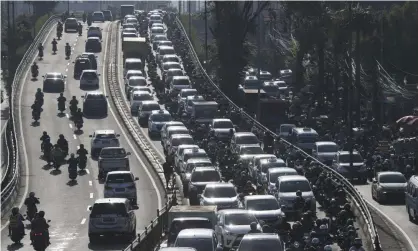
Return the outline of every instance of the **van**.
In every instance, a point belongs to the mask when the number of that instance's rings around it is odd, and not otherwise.
[[[212,121],[217,116],[218,110],[218,103],[214,101],[192,101],[192,105],[191,116],[194,117],[197,124],[202,124],[209,125]]]
[[[203,102],[205,101],[204,97],[197,94],[197,93],[192,96],[187,96],[185,100],[184,108],[184,112],[186,112],[186,114],[190,116],[192,113],[193,108],[193,104],[195,101],[199,101]],[[189,90],[191,89],[186,89]]]
[[[314,129],[305,127],[301,128],[296,127],[292,129],[292,132],[290,136],[290,141],[296,145],[298,147],[304,150],[311,151],[315,148],[315,142],[318,140],[319,136],[317,132]]]
[[[190,229],[185,229],[179,232],[179,233],[174,244],[175,247],[190,247],[194,248],[199,251],[199,250],[214,251],[223,250],[222,247],[218,246],[218,241],[214,230],[210,229],[188,228]]]
[[[418,176],[416,175],[410,178],[407,184],[405,195],[406,208],[409,218],[410,222],[418,222]]]
[[[157,49],[157,63],[159,63],[162,58],[166,55],[170,55],[175,54],[175,52],[174,47],[170,46],[159,46]]]
[[[89,218],[88,236],[91,244],[99,243],[99,239],[101,236],[122,235],[129,242],[136,237],[136,216],[129,200],[125,198],[103,198],[95,201],[94,205],[88,208],[91,212]]]
[[[179,134],[188,134],[190,133],[186,126],[173,126],[168,128],[164,137],[165,138],[161,138],[162,142],[162,146],[165,148],[167,146],[168,142],[172,135]]]
[[[279,133],[278,131],[279,136],[285,139],[289,138],[289,137],[292,133],[292,129],[296,127],[296,125],[292,124],[281,124],[280,126]]]
[[[306,177],[298,175],[280,176],[277,181],[277,186],[276,197],[282,209],[286,213],[290,213],[295,212],[294,207],[294,202],[296,198],[296,191],[302,191],[302,196],[305,200],[305,201],[309,199],[311,203],[311,208],[309,209],[313,212],[316,212],[316,201],[309,182]]]
[[[312,156],[316,158],[320,161],[328,165],[331,165],[333,160],[335,157],[338,151],[338,146],[335,142],[329,141],[317,141],[319,142],[315,142],[315,146],[313,150],[312,151]]]

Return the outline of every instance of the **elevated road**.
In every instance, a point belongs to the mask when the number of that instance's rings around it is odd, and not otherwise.
[[[140,178],[137,182],[138,204],[139,208],[136,212],[137,224],[137,233],[141,232],[157,214],[155,210],[165,203],[164,191],[141,152],[134,144],[127,132],[116,118],[115,110],[110,102],[108,117],[99,119],[84,118],[83,133],[75,134],[72,122],[68,116],[58,116],[57,101],[58,93],[45,93],[45,101],[39,126],[32,126],[31,111],[30,107],[33,102],[36,89],[42,87],[42,77],[35,81],[31,80],[30,74],[26,74],[26,78],[22,81],[22,85],[19,101],[20,113],[18,114],[21,125],[22,134],[18,136],[25,161],[24,166],[27,183],[21,197],[26,197],[29,191],[34,191],[41,202],[38,209],[46,211],[46,218],[51,220],[50,226],[51,245],[47,250],[109,250],[122,249],[125,245],[106,241],[101,245],[90,245],[88,237],[89,212],[88,207],[93,204],[96,199],[103,197],[103,184],[99,184],[97,179],[98,171],[96,160],[89,158],[86,173],[79,175],[77,185],[70,185],[66,165],[61,167],[61,171],[57,172],[45,166],[46,162],[40,159],[40,143],[39,138],[43,131],[47,131],[55,143],[59,134],[63,134],[69,142],[70,152],[76,152],[78,144],[83,144],[90,150],[90,139],[88,135],[99,129],[112,129],[119,133],[121,145],[128,151],[132,153],[130,157],[130,166],[134,176]],[[44,60],[39,62],[40,76],[49,72],[60,72],[68,76],[66,83],[65,95],[68,101],[75,95],[81,104],[81,97],[86,92],[79,89],[79,80],[73,79],[74,61],[76,56],[84,52],[86,36],[85,29],[81,38],[75,33],[64,33],[63,38],[59,42],[57,55],[51,55],[51,44],[55,31],[51,32],[44,44],[45,50]],[[106,53],[109,23],[97,24],[92,25],[101,27],[103,33],[102,52],[97,54],[98,70],[100,74],[100,90],[107,94],[103,65]],[[1,250],[14,249],[8,236],[7,228],[3,224]],[[73,48],[70,60],[65,60],[64,55],[65,42],[69,42]],[[23,241],[23,246],[18,250],[33,250],[27,234]],[[27,209],[23,206],[20,211],[24,213]],[[7,219],[2,219],[2,224],[6,223]]]

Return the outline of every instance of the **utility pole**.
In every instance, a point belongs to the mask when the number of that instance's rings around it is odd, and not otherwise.
[[[260,99],[261,87],[262,83],[260,79],[261,67],[261,28],[261,14],[259,14],[258,16],[258,20],[257,39],[257,71],[258,87],[257,98],[257,102],[256,119],[259,120],[260,118],[260,109],[261,104]],[[257,10],[259,7],[259,2],[257,2]]]
[[[192,44],[193,44],[192,36],[191,31],[192,20],[191,17],[191,1],[188,1],[188,16],[189,14],[188,18],[189,20],[188,24],[189,22],[188,27],[188,34],[189,32],[188,36]]]
[[[208,39],[207,22],[207,1],[205,0],[204,3],[204,10],[205,14],[204,12],[205,29],[205,60],[207,63],[208,59]]]
[[[353,4],[349,3],[349,21],[350,19],[349,38],[348,58],[349,62],[348,61],[349,69],[349,83],[348,87],[349,93],[348,91],[349,100],[348,104],[349,108],[348,118],[349,126],[348,125],[349,131],[349,153],[350,168],[352,171],[353,167],[353,135],[353,114],[352,116],[353,110],[353,78],[352,57],[352,5]]]

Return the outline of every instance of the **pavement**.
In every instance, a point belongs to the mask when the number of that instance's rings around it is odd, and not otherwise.
[[[51,245],[47,250],[122,250],[126,244],[113,244],[104,240],[106,244],[90,245],[88,240],[89,206],[93,204],[96,199],[103,197],[103,185],[97,180],[98,170],[96,161],[89,158],[86,172],[78,177],[76,185],[70,185],[67,172],[66,166],[61,167],[62,172],[56,172],[45,166],[45,162],[40,159],[40,143],[39,138],[43,131],[47,131],[55,143],[59,134],[63,134],[69,142],[70,152],[75,152],[78,145],[82,143],[89,149],[91,144],[88,135],[99,129],[113,129],[120,134],[121,146],[131,153],[130,164],[134,176],[140,178],[137,182],[138,204],[139,208],[136,212],[137,224],[137,233],[141,232],[157,214],[157,208],[164,203],[165,191],[157,181],[158,177],[152,170],[125,130],[115,116],[116,109],[109,103],[109,115],[101,119],[93,119],[85,118],[82,134],[76,134],[71,121],[65,116],[58,115],[56,98],[60,95],[56,93],[45,93],[44,104],[39,126],[32,126],[31,107],[36,89],[42,86],[41,78],[35,81],[31,80],[30,76],[26,76],[20,99],[20,119],[22,135],[18,136],[23,154],[22,162],[23,175],[29,183],[22,189],[22,197],[27,196],[27,191],[34,191],[41,202],[39,209],[46,211],[46,218],[51,220],[50,226]],[[80,39],[76,33],[64,33],[62,39],[58,44],[57,56],[50,53],[50,45],[55,32],[52,31],[44,44],[47,45],[44,59],[38,62],[41,75],[50,72],[60,72],[68,76],[64,95],[69,101],[73,95],[80,101],[85,91],[80,90],[78,81],[73,78],[74,63],[75,56],[84,52],[84,42],[86,38],[86,31]],[[7,235],[7,229],[2,229],[1,244],[1,250],[32,250],[28,236],[25,237],[21,246],[11,245],[11,241]],[[101,85],[99,89],[107,93],[103,65],[104,51],[97,54]],[[108,22],[101,24],[96,23],[92,25],[103,28],[103,51],[106,47]],[[65,60],[64,53],[65,42],[69,42],[73,49],[71,60]],[[24,213],[27,210],[23,207],[20,212]],[[6,224],[6,219],[2,219],[2,225]]]

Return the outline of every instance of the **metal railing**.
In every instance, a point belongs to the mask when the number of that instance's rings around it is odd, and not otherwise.
[[[368,207],[363,198],[354,186],[350,182],[337,172],[324,164],[301,149],[295,146],[289,142],[280,138],[280,142],[299,151],[303,155],[317,162],[321,167],[332,175],[339,184],[341,184],[353,200],[354,206],[358,207],[360,215],[358,216],[363,218],[365,224],[367,224],[367,230],[370,238],[369,242],[372,243],[374,250],[381,250],[379,238]],[[264,132],[268,132],[278,138],[278,135],[270,130],[260,123],[238,106],[221,91],[217,84],[216,85],[207,73],[201,63],[195,50],[194,49],[192,44],[188,37],[185,29],[180,20],[176,17],[175,23],[181,31],[182,35],[186,41],[186,44],[189,50],[189,55],[196,67],[196,70],[199,70],[205,81],[211,84],[214,89],[227,101],[232,108],[240,112],[247,120],[251,121],[254,127]]]
[[[3,150],[4,148],[5,152],[5,155],[3,155],[3,152],[2,153],[2,158],[4,158],[5,166],[4,170],[2,170],[2,176],[1,181],[2,187],[4,183],[8,181],[6,179],[9,175],[9,170],[10,164],[9,160],[11,155],[13,155],[13,153],[14,152],[10,151],[8,139],[9,139],[7,127],[9,126],[8,120],[6,123],[6,127],[4,131],[3,130],[1,136],[2,144],[2,152]]]
[[[14,200],[17,196],[21,178],[20,175],[20,171],[19,151],[17,143],[18,142],[16,134],[20,131],[17,121],[15,114],[18,114],[20,108],[17,104],[18,100],[18,92],[20,89],[20,82],[24,76],[24,72],[37,54],[37,45],[44,40],[48,30],[50,30],[55,23],[60,17],[60,15],[52,15],[45,23],[42,27],[25,53],[17,68],[13,81],[12,87],[10,109],[10,117],[8,123],[8,129],[11,138],[9,148],[11,155],[9,162],[9,168],[12,173],[12,176],[9,182],[1,191],[1,203],[2,215],[10,209],[10,205],[12,205]]]

